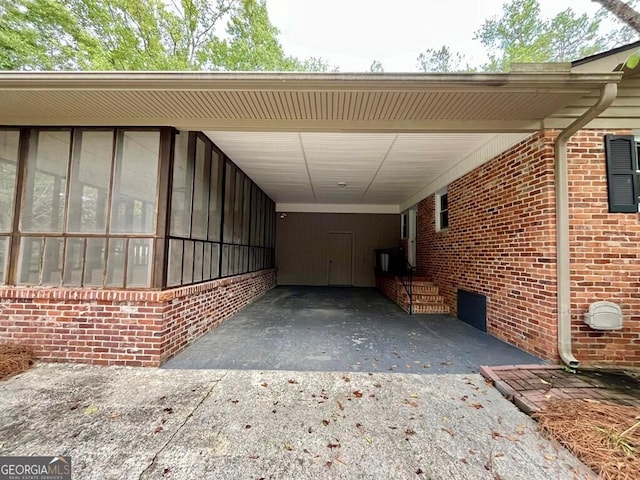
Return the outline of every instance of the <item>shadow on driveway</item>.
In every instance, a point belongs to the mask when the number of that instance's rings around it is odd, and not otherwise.
[[[480,365],[543,364],[540,359],[470,326],[450,315],[408,315],[375,289],[368,288],[277,287],[195,342],[164,365],[167,369],[238,369],[267,370],[392,372],[425,374],[477,372]]]

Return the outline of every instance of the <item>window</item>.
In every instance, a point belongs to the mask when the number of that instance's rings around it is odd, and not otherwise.
[[[6,282],[6,276],[9,253],[9,236],[12,230],[15,195],[15,185],[18,160],[19,142],[20,135],[18,130],[0,130],[0,285]]]
[[[16,278],[17,284],[50,286],[133,287],[151,287],[152,264],[156,219],[157,179],[160,154],[160,130],[100,129],[70,129],[28,129],[28,153],[20,224],[21,228]],[[0,236],[0,274],[3,274],[2,240]],[[0,199],[11,192],[3,184],[0,188]],[[0,235],[4,226],[0,220]]]
[[[435,193],[436,211],[436,231],[446,230],[449,226],[448,198],[448,193],[447,188]]]
[[[401,216],[401,239],[407,239],[408,237],[408,226],[409,218],[408,213],[403,213]]]
[[[172,287],[202,282],[217,278],[241,274],[273,266],[273,250],[275,246],[275,205],[249,177],[219,150],[208,137],[201,133],[185,132],[177,135],[175,145],[170,220],[171,225],[168,254],[167,286]]]
[[[640,146],[633,136],[625,135],[605,135],[605,150],[607,171],[608,193],[609,213],[638,213],[638,197],[640,190],[638,183],[640,176],[638,170],[638,157]]]

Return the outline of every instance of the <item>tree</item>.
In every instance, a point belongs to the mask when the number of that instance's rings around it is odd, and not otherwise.
[[[636,32],[640,32],[640,12],[636,11],[633,7],[634,2],[624,2],[620,0],[591,0],[594,2],[598,3],[606,10],[612,14],[621,21],[633,28]]]
[[[475,70],[467,63],[463,66],[465,60],[465,56],[458,52],[452,52],[447,45],[443,45],[439,50],[429,48],[419,55],[417,59],[417,67],[420,71],[427,72],[440,72],[444,73],[457,72],[469,72]]]
[[[593,19],[586,14],[576,15],[570,7],[550,20],[542,19],[538,0],[514,0],[510,3],[503,4],[503,17],[488,19],[474,35],[489,51],[489,62],[483,69],[490,71],[507,71],[512,62],[531,62],[568,61],[606,49],[606,39],[598,33],[604,13],[599,11]]]
[[[325,64],[313,59],[300,61],[285,54],[277,38],[279,31],[269,21],[264,0],[0,0],[0,68],[18,70],[298,70],[321,67]],[[226,36],[222,39],[219,32],[226,30]]]

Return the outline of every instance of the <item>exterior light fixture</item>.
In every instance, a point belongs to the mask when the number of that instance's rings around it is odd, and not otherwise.
[[[345,189],[347,187],[347,183],[343,181],[341,181],[337,183],[337,185],[339,189]]]

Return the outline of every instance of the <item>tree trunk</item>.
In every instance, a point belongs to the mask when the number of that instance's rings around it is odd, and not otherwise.
[[[640,33],[640,13],[635,10],[624,2],[620,0],[591,0],[599,4],[604,8],[619,19]]]

